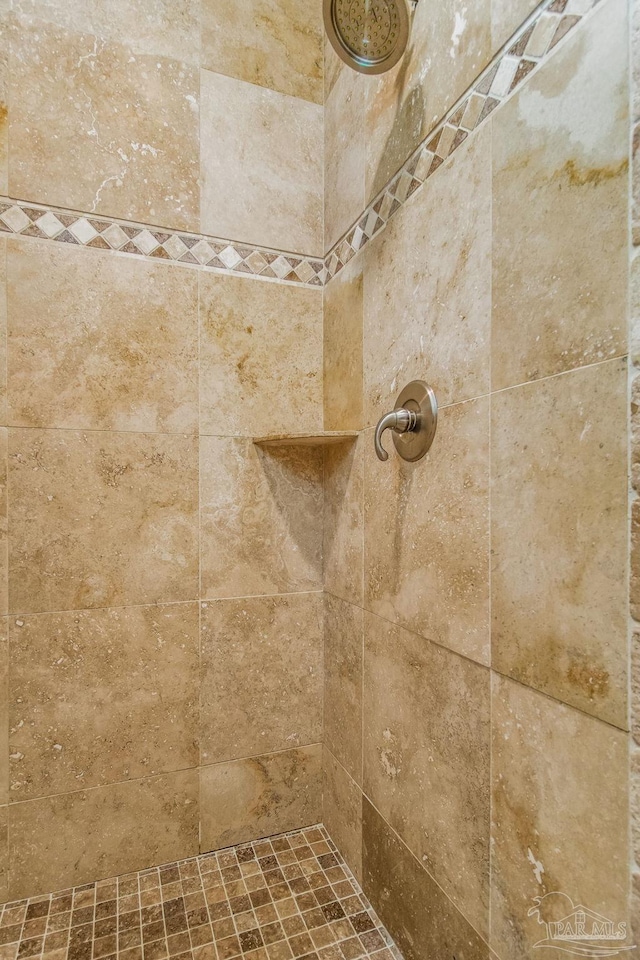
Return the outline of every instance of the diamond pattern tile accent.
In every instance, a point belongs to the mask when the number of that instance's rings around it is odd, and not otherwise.
[[[350,259],[380,231],[394,214],[409,198],[467,139],[501,103],[511,96],[531,73],[597,4],[600,0],[549,0],[516,31],[503,54],[490,64],[444,119],[427,136],[423,142],[347,232],[328,253],[325,259],[326,280],[333,278]]]
[[[296,960],[303,957],[307,960],[403,960],[398,950],[322,825],[304,829],[135,873],[0,906],[0,954],[4,960],[99,960],[116,957],[120,960],[235,960]]]

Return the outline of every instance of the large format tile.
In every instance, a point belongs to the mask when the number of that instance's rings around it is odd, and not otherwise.
[[[364,351],[365,425],[370,426],[395,406],[396,397],[405,384],[414,379],[425,379],[435,391],[439,404],[447,404],[489,392],[491,299],[490,232],[491,206],[490,161],[490,133],[486,128],[456,151],[455,157],[399,210],[384,231],[366,249],[364,291]]]
[[[9,422],[16,426],[168,432],[198,432],[198,284],[196,271],[105,254],[61,244],[36,244],[16,239],[8,240],[8,376]]]
[[[492,373],[494,390],[626,353],[628,168],[628,62],[625,0],[608,1],[493,118],[493,288]]]
[[[418,3],[414,14],[408,50],[404,57],[393,70],[381,76],[368,78],[366,121],[367,145],[367,198],[373,197],[395,173],[422,140],[488,63],[491,55],[491,0],[475,0],[472,5],[465,0],[443,0],[439,3]]]
[[[325,250],[329,250],[361,214],[366,205],[365,196],[365,142],[364,127],[365,89],[366,79],[355,71],[347,70],[340,73],[332,90],[326,99],[324,119],[325,127],[324,154],[324,234]]]
[[[201,768],[201,851],[214,850],[236,843],[252,840],[316,823],[322,818],[322,746],[317,744],[270,755],[232,761]]]
[[[626,362],[618,360],[506,391],[492,397],[492,656],[495,669],[623,728],[627,722],[627,499]]]
[[[530,948],[546,934],[534,909],[534,898],[557,893],[539,909],[542,919],[559,919],[571,913],[571,905],[564,897],[618,923],[627,921],[626,902],[628,883],[628,805],[627,742],[624,733],[512,681],[494,675],[492,773],[493,784],[491,945],[500,957],[532,958],[539,952]]]
[[[364,792],[456,905],[484,936],[488,935],[490,798],[490,671],[367,613],[365,619],[364,702]]]
[[[491,37],[492,53],[496,53],[509,39],[533,11],[538,6],[539,0],[491,0]]]
[[[11,798],[13,802],[198,766],[198,606],[193,603],[24,616],[10,621],[11,653],[10,708]]]
[[[203,70],[201,74],[201,183],[201,230],[214,235],[320,257],[323,253],[322,216],[323,176],[322,168],[323,107],[239,80]]]
[[[360,608],[326,593],[325,598],[325,636],[324,743],[357,784],[362,782],[362,682],[363,660],[363,612]]]
[[[385,464],[377,460],[369,430],[365,464],[365,608],[407,627],[425,637],[481,663],[490,663],[489,562],[489,399],[479,399],[440,410],[438,431],[432,448],[423,460],[411,465],[393,453]]]
[[[198,559],[198,440],[189,437],[142,434],[116,434],[18,429],[10,431],[9,461],[10,471],[10,611],[21,613],[195,599],[197,595]]]
[[[7,804],[9,797],[9,690],[8,684],[9,670],[9,651],[7,631],[7,619],[3,617],[0,621],[0,806]]]
[[[325,747],[323,754],[323,822],[354,875],[360,880],[362,873],[362,793],[360,788],[329,750]]]
[[[201,442],[201,597],[209,599],[214,598],[322,590],[322,452],[309,447],[271,448],[265,451],[248,440],[202,437]]]
[[[0,192],[5,196],[8,192],[8,115],[9,93],[9,30],[10,0],[3,0],[0,4]]]
[[[6,389],[7,343],[7,297],[6,254],[7,246],[5,237],[0,237],[0,425],[5,425],[7,421]]]
[[[489,954],[488,948],[473,928],[395,834],[366,797],[363,802],[363,888],[406,960],[423,960],[430,957],[455,958],[459,960],[488,960]]]
[[[364,426],[363,417],[363,257],[356,257],[324,287],[324,426],[326,430],[349,430],[360,429]]]
[[[8,430],[0,427],[0,615],[6,614],[8,610]]]
[[[100,38],[129,45],[134,53],[166,57],[198,65],[200,46],[200,0],[20,0],[19,13],[23,21],[38,20],[56,24],[66,31],[93,34]]]
[[[153,778],[109,785],[44,799],[13,804],[9,807],[10,827],[11,898],[16,899],[88,882],[196,855],[198,847],[198,770],[188,770]]]
[[[210,764],[242,757],[256,756],[320,741],[322,737],[323,629],[323,601],[321,593],[213,601],[202,604],[201,662],[201,751],[202,763]]]
[[[297,0],[245,0],[242,4],[230,3],[225,0],[202,0],[202,43],[201,66],[211,71],[317,103],[323,103],[323,30],[321,0],[301,3]]]
[[[322,291],[285,284],[269,283],[207,273],[200,273],[200,421],[202,433],[221,436],[261,436],[286,433],[292,430],[315,432],[321,430],[323,413],[322,376]]]
[[[183,229],[199,229],[198,70],[181,62],[150,54],[135,54],[129,45],[99,39],[89,33],[69,32],[57,24],[25,20],[16,22],[11,34],[9,139],[9,188],[11,195],[75,209]]]
[[[354,442],[331,445],[325,449],[324,464],[324,584],[327,591],[352,603],[363,605],[363,549],[364,545],[363,510],[363,493],[365,445],[372,438],[367,434],[360,434]]]

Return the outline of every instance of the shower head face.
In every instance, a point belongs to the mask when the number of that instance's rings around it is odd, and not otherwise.
[[[332,46],[340,58],[356,71],[367,74],[378,74],[388,71],[400,60],[407,46],[410,26],[409,0],[324,0],[324,15],[325,27]]]

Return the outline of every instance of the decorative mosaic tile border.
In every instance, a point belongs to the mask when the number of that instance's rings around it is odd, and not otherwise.
[[[324,265],[321,259],[295,255],[221,239],[175,231],[86,214],[0,197],[0,232],[30,237],[174,262],[235,274],[241,274],[310,286],[323,286],[325,274]]]
[[[447,115],[429,134],[341,239],[334,246],[325,258],[326,280],[331,279],[372,239],[380,233],[394,214],[421,185],[434,174],[447,158],[451,156],[500,104],[508,100],[534,69],[544,61],[557,45],[601,0],[548,0],[527,19],[499,54],[452,108]]]
[[[291,960],[305,956],[306,960],[403,960],[399,952],[322,825],[316,826],[112,879],[0,906],[0,956],[5,960],[166,960],[171,957],[183,960]]]

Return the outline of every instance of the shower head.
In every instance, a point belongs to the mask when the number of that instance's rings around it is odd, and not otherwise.
[[[419,0],[324,0],[324,22],[329,39],[338,56],[353,69],[363,74],[379,74],[388,71],[400,60],[406,49],[410,31],[411,15]]]

